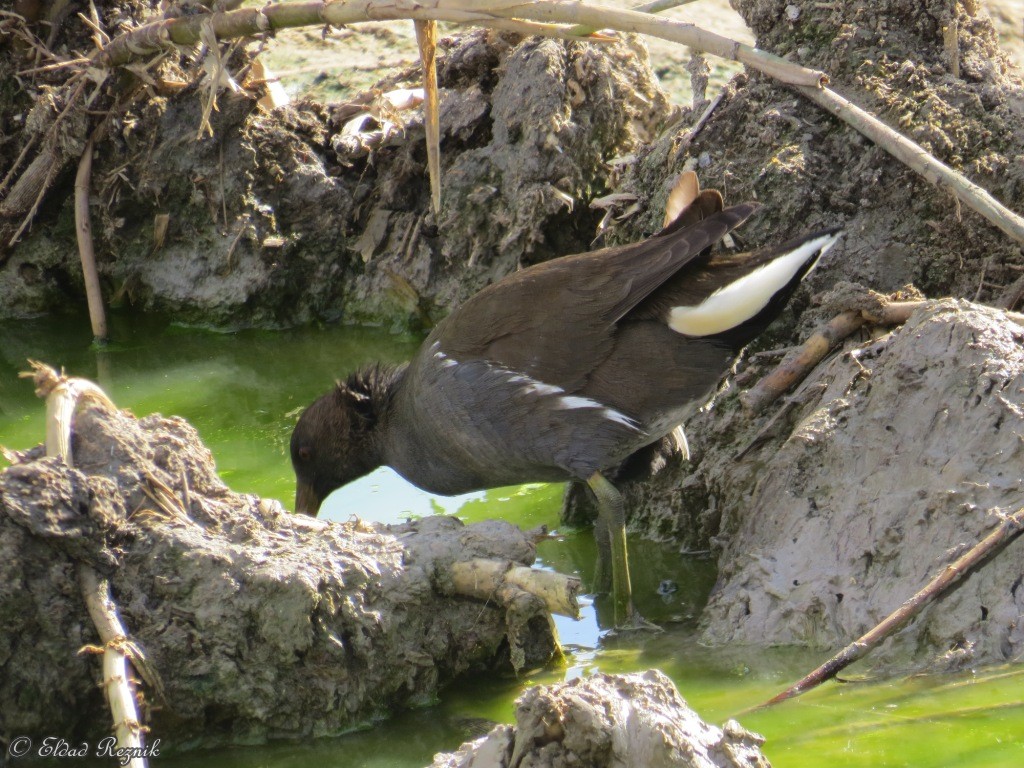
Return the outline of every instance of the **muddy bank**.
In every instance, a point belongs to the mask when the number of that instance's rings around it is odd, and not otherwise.
[[[217,476],[209,453],[187,422],[155,416],[140,419],[89,405],[78,416],[73,443],[75,470],[34,450],[0,474],[0,645],[0,737],[60,734],[72,741],[108,734],[110,720],[98,686],[99,662],[77,650],[98,640],[77,588],[76,569],[84,562],[108,577],[124,623],[163,686],[143,686],[153,731],[168,744],[252,743],[270,738],[337,734],[384,717],[398,709],[433,701],[440,687],[461,673],[507,674],[546,663],[555,649],[547,615],[510,612],[495,604],[452,595],[451,565],[454,561],[483,556],[527,565],[534,560],[534,541],[513,526],[495,521],[465,527],[454,518],[438,517],[391,528],[363,522],[329,524],[288,514],[277,502],[231,492]]]
[[[427,326],[479,289],[523,265],[588,248],[598,216],[587,204],[614,185],[611,159],[631,153],[668,115],[668,104],[649,67],[645,48],[633,40],[607,47],[478,31],[442,41],[439,62],[443,204],[440,218],[431,213],[420,110],[394,116],[390,139],[367,153],[364,137],[343,136],[346,123],[368,106],[303,102],[267,113],[255,104],[260,91],[221,94],[211,120],[214,136],[201,135],[203,95],[193,87],[169,96],[159,89],[125,107],[96,153],[90,191],[96,247],[105,296],[114,303],[167,312],[182,321],[222,327],[285,327],[317,320],[369,321],[399,326]],[[0,257],[0,316],[13,317],[48,311],[69,300],[84,301],[76,255],[71,174],[59,176],[33,226],[18,245]],[[50,102],[35,103],[22,142],[46,131],[64,104],[67,86],[59,86]],[[84,113],[76,123],[65,120],[64,165],[72,168],[85,143],[90,121]],[[0,202],[0,238],[5,244],[25,216],[10,195]],[[381,90],[418,85],[419,72],[413,68],[381,82]],[[195,78],[195,64],[184,54],[173,77]],[[0,64],[13,72],[21,66],[12,49]],[[239,55],[232,71],[242,71],[246,56]],[[380,126],[373,119],[364,127],[367,134]],[[166,233],[156,233],[166,215]]]
[[[456,752],[437,754],[431,768],[468,768],[472,766],[499,768],[526,765],[538,768],[575,765],[638,768],[657,766],[714,768],[767,768],[770,764],[759,749],[765,739],[742,728],[736,721],[728,721],[722,729],[704,723],[687,705],[669,678],[655,670],[621,676],[598,674],[558,684],[532,687],[517,700],[515,724],[498,726],[486,736],[461,746]]]
[[[798,643],[829,648],[855,638],[874,625],[1021,504],[1020,471],[1024,415],[1024,330],[997,312],[965,303],[943,302],[914,315],[905,326],[874,341],[853,342],[800,388],[799,402],[770,441],[754,447],[738,462],[729,458],[772,413],[743,428],[741,413],[722,408],[737,433],[704,456],[706,476],[713,476],[721,527],[720,581],[703,616],[704,638],[712,642]],[[1018,621],[1024,607],[1019,585],[1024,568],[1024,545],[1017,541],[918,619],[891,644],[888,652],[925,658],[945,656],[964,664],[1017,659],[1024,650],[1024,635]]]

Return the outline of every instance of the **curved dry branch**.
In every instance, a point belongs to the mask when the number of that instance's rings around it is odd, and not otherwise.
[[[688,23],[668,20],[649,13],[592,6],[573,0],[530,0],[515,2],[496,0],[426,0],[414,3],[406,0],[326,0],[310,2],[268,4],[260,9],[242,9],[226,13],[160,20],[135,29],[115,39],[96,55],[98,62],[113,66],[162,50],[170,44],[189,45],[200,41],[202,24],[209,22],[220,39],[257,34],[296,26],[325,25],[340,26],[359,22],[404,19],[446,21],[487,26],[494,21],[541,22],[572,25],[561,30],[566,37],[580,37],[573,28],[612,29],[649,35],[685,45],[719,57],[740,62],[788,84],[820,87],[828,81],[825,73],[799,66],[779,57]]]
[[[91,137],[87,142],[79,162],[74,187],[76,232],[91,323],[95,342],[104,343],[107,339],[107,325],[102,297],[102,292],[96,263],[89,207],[92,161],[94,141]]]

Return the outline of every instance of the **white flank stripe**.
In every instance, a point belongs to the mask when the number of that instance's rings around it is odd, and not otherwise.
[[[554,385],[550,385],[521,374],[515,374],[508,371],[502,371],[507,373],[509,382],[524,384],[522,391],[528,394],[549,395],[565,393],[562,388]]]
[[[737,326],[753,317],[766,306],[774,295],[786,285],[806,262],[815,254],[822,255],[838,240],[842,233],[818,237],[758,268],[752,272],[718,290],[697,306],[678,306],[671,309],[669,317],[669,327],[676,332],[691,336],[705,336],[721,333]]]
[[[593,399],[577,396],[564,396],[559,399],[559,407],[562,409],[599,409],[605,418],[638,431],[638,426],[637,422],[624,414],[608,407]]]
[[[621,424],[635,431],[640,431],[639,424],[633,419],[618,411],[608,407],[598,401],[586,397],[566,395],[563,388],[540,381],[489,362],[485,363],[493,372],[504,376],[509,383],[521,385],[520,393],[544,397],[557,396],[558,409],[588,409],[600,411],[601,416],[610,421]],[[433,356],[441,361],[444,366],[458,364],[455,360],[447,358],[436,343],[431,347],[435,350]]]
[[[543,383],[544,382],[534,381],[533,383],[529,384],[524,388],[527,393],[535,393],[541,395],[552,395],[563,394],[564,390],[560,387]]]
[[[442,367],[452,367],[458,364],[456,360],[450,358],[439,349],[439,342],[434,342],[430,349],[434,350],[433,357],[440,361]]]

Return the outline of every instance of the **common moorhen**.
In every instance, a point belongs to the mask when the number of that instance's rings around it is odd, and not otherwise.
[[[800,281],[840,236],[836,228],[805,234],[777,246],[734,255],[712,255],[711,248],[758,207],[753,202],[724,209],[721,195],[713,190],[697,191],[695,180],[685,206],[664,229],[643,242],[559,258],[518,271],[478,292],[435,327],[409,365],[397,367],[373,366],[353,374],[304,410],[291,437],[291,457],[297,479],[296,512],[315,515],[328,493],[386,463],[421,489],[440,494],[455,494],[525,482],[579,480],[589,484],[599,508],[597,531],[605,573],[610,556],[616,624],[642,621],[632,608],[622,497],[601,472],[672,431],[708,400],[742,349],[777,317]]]

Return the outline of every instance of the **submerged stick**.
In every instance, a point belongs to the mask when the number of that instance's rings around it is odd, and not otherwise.
[[[1002,521],[991,533],[951,564],[947,566],[922,589],[872,629],[799,681],[770,699],[758,708],[770,706],[795,697],[827,681],[851,664],[860,659],[919,614],[925,608],[987,560],[996,555],[1024,532],[1024,507],[1011,515],[1004,517]]]

